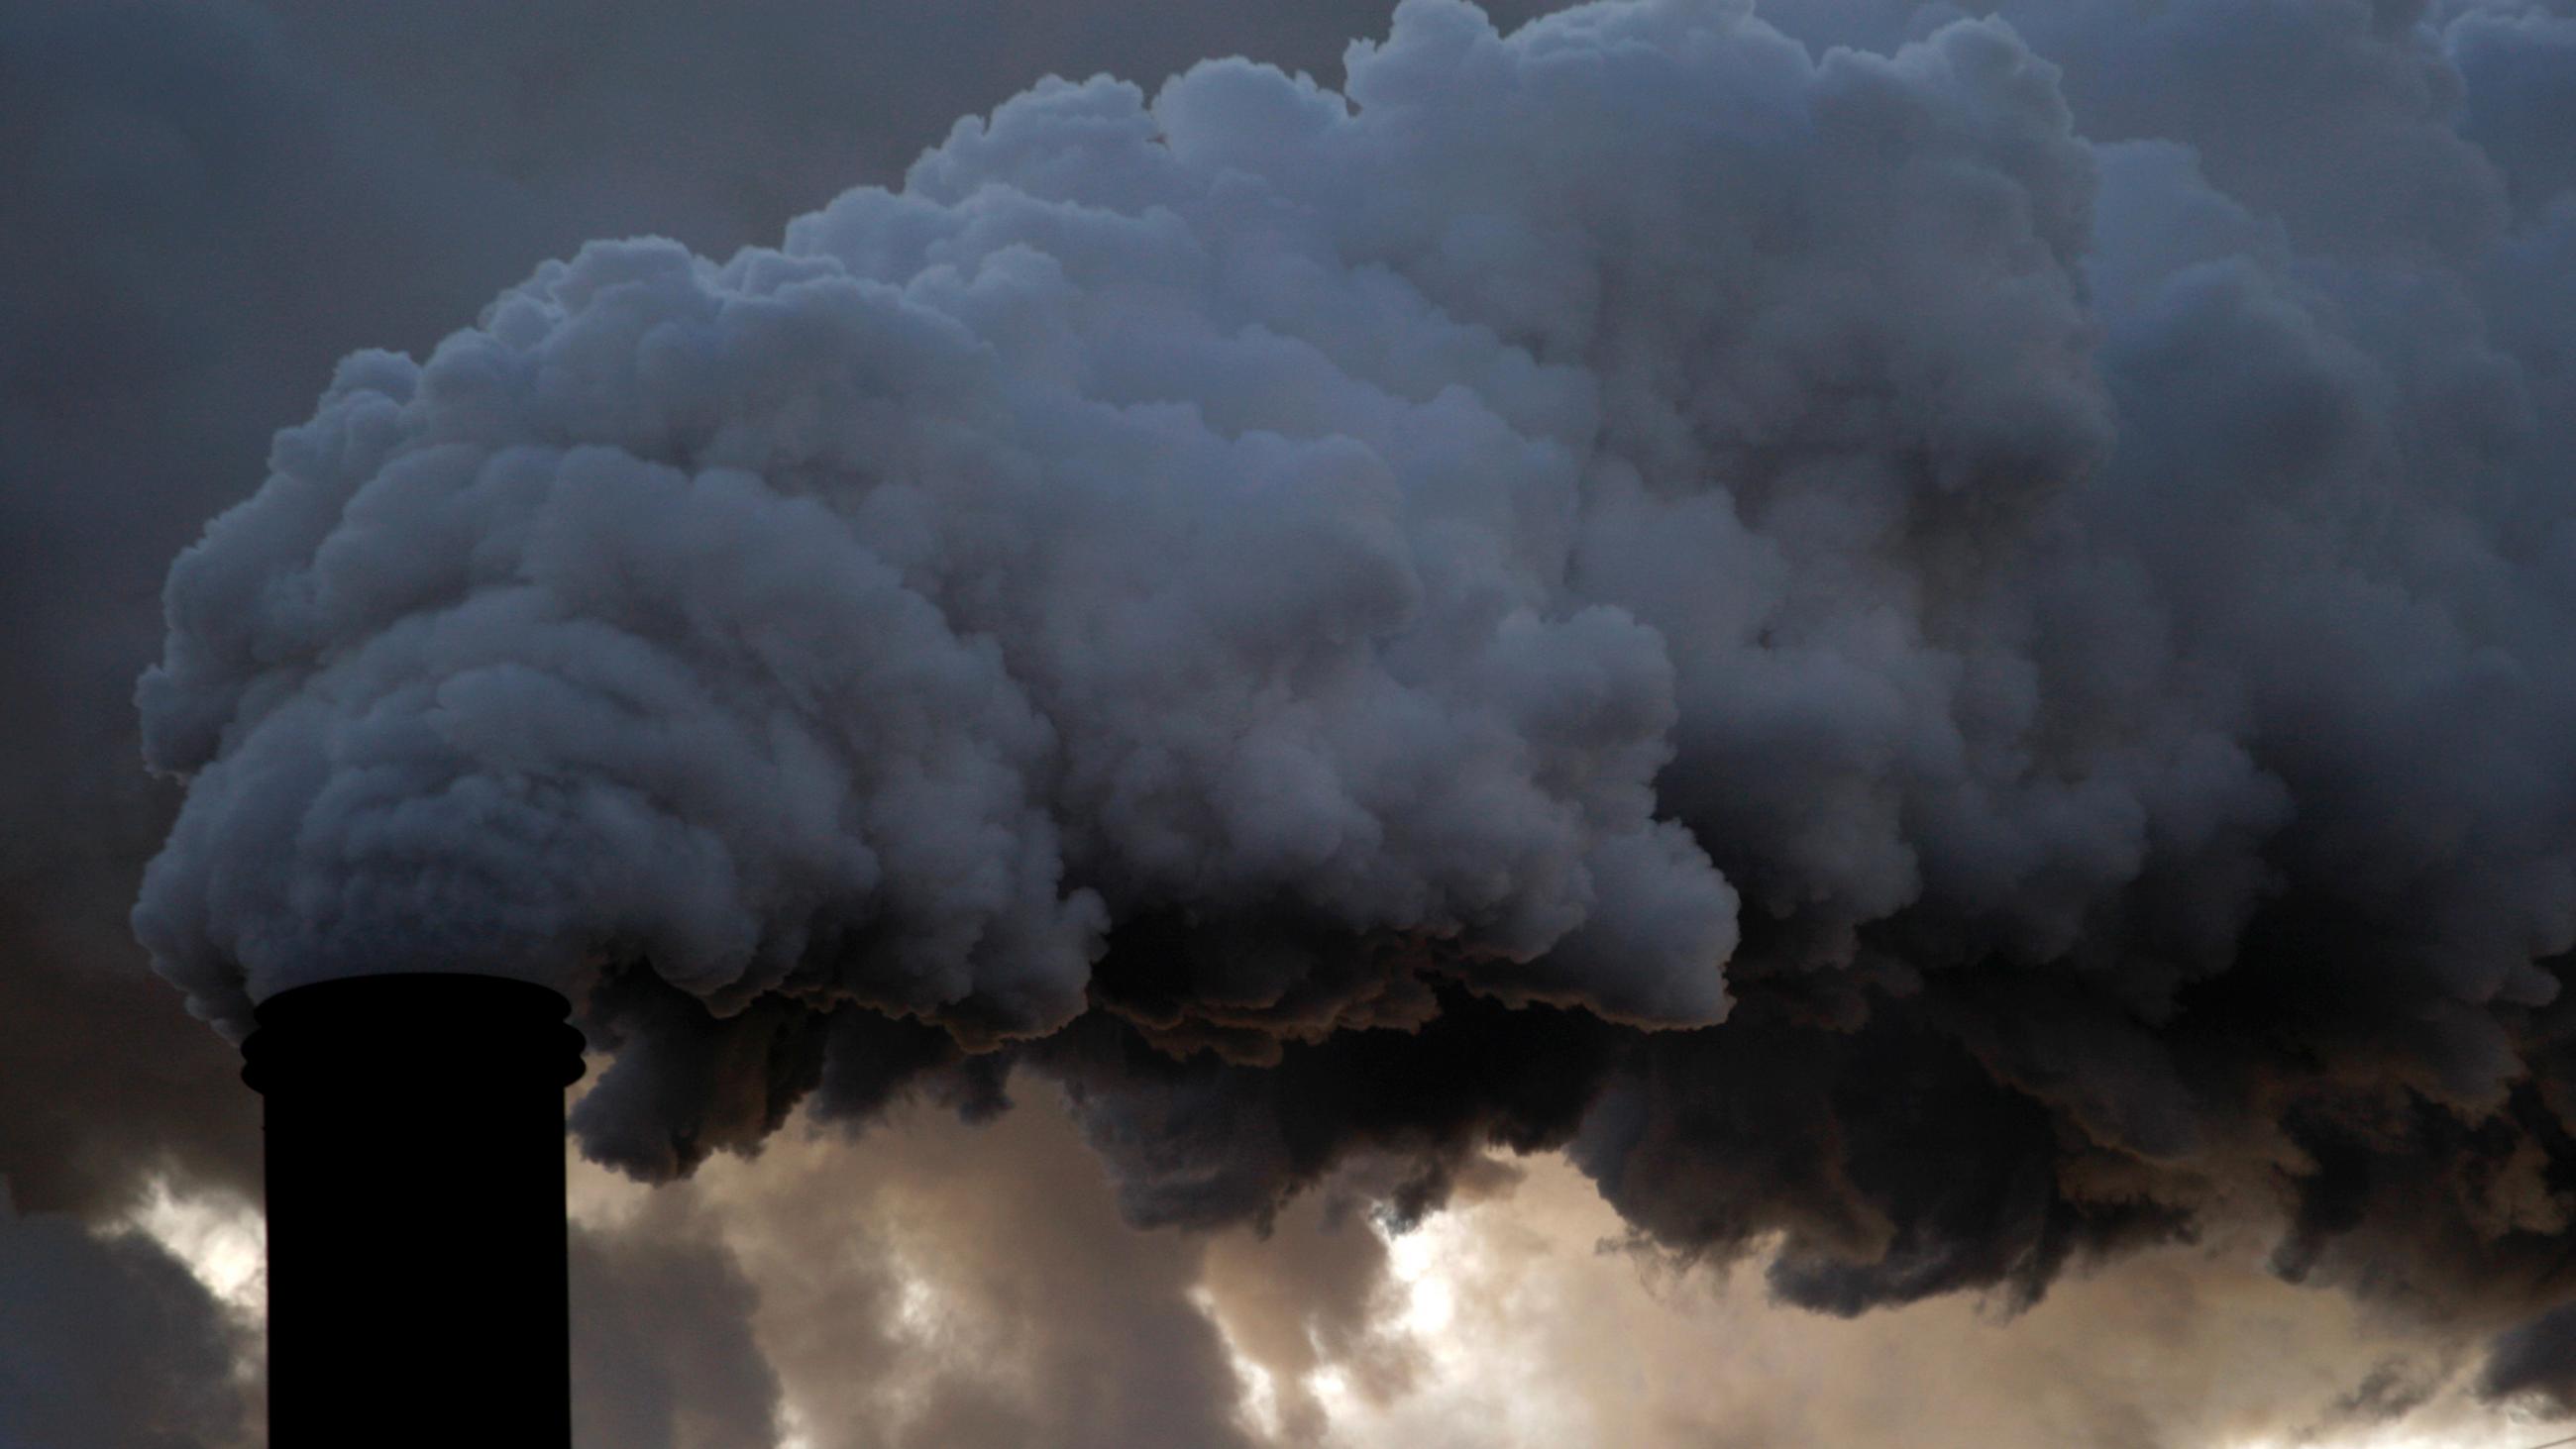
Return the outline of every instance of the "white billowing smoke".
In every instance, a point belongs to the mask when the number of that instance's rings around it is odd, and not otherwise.
[[[2576,941],[2576,853],[2568,818],[2568,499],[2540,376],[2485,332],[2477,289],[2568,250],[2434,115],[2432,90],[2315,132],[2440,179],[2377,209],[2343,156],[2304,168],[2262,148],[2264,122],[2161,141],[2160,94],[2069,12],[2057,48],[2085,56],[2109,131],[2082,140],[2056,71],[2001,19],[1929,23],[1893,54],[1811,49],[1719,0],[1591,4],[1503,36],[1460,0],[1406,0],[1385,42],[1354,46],[1342,92],[1236,60],[1207,63],[1162,88],[1049,82],[958,128],[893,191],[859,189],[724,263],[655,240],[596,244],[507,294],[427,359],[351,357],[310,422],[279,436],[270,480],[175,567],[168,655],[141,689],[151,762],[192,782],[135,917],[163,969],[220,1023],[287,984],[352,971],[471,968],[576,983],[596,964],[639,961],[725,1015],[769,994],[923,1017],[980,1046],[1071,1020],[1113,926],[1144,918],[1348,936],[1487,994],[1669,1028],[1722,1020],[1742,909],[1806,966],[1847,965],[1893,919],[1947,960],[2080,965],[2131,1034],[2228,961],[2263,901],[2325,902],[2425,974],[2394,986],[2446,1092],[2477,1100],[2514,1069],[2485,1005],[2547,1000],[2556,981],[2531,963]],[[2147,1047],[2084,1109],[2180,1152],[2191,1107]],[[1298,996],[1303,958],[1244,951],[1189,988],[1239,1021]],[[2199,4],[2156,22],[2172,45],[2218,10]],[[2350,6],[2358,48],[2398,33]],[[2462,19],[2493,48],[2511,16]]]

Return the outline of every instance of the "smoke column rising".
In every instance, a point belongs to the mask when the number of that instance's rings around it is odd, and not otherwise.
[[[722,263],[655,240],[595,244],[510,291],[424,360],[359,353],[273,453],[270,480],[174,567],[167,655],[141,687],[148,757],[190,786],[134,922],[197,1012],[238,1033],[254,1000],[318,976],[431,967],[530,975],[582,998],[619,1058],[576,1120],[593,1152],[647,1175],[755,1143],[798,1102],[862,1120],[916,1074],[986,1111],[1013,1064],[1063,1084],[1140,1222],[1257,1219],[1359,1148],[1415,1164],[1392,1197],[1418,1212],[1478,1145],[1567,1149],[1641,1235],[1719,1256],[1779,1233],[1776,1290],[1835,1312],[1980,1286],[2031,1299],[2074,1256],[2277,1216],[2280,1272],[2346,1283],[2483,1333],[2565,1301],[2576,1077],[2559,987],[2576,931],[2576,495],[2576,202],[2546,124],[2567,106],[2570,19],[2542,7],[2104,2],[2024,11],[1602,3],[1502,33],[1457,0],[1409,0],[1336,90],[1241,61],[1208,62],[1160,88],[1049,82],[956,129],[893,190],[859,189]],[[2564,1314],[2516,1330],[2497,1390],[2576,1394],[2541,1368]]]

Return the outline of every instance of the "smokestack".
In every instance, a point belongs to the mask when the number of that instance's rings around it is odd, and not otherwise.
[[[242,1079],[265,1098],[271,1449],[390,1442],[567,1446],[570,1439],[563,1090],[582,1074],[582,1042],[563,995],[525,980],[462,974],[394,974],[333,979],[284,990],[258,1006]]]

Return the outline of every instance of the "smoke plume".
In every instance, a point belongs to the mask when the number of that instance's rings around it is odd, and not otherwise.
[[[1461,0],[1408,0],[1336,88],[1240,60],[1206,62],[1160,87],[1050,81],[958,126],[892,190],[860,188],[721,262],[663,240],[603,241],[539,270],[426,356],[352,355],[308,422],[278,435],[267,482],[174,566],[165,657],[140,687],[147,757],[188,792],[133,918],[162,971],[229,1032],[262,995],[320,975],[443,967],[536,976],[581,998],[618,1059],[576,1118],[594,1152],[645,1175],[754,1145],[796,1105],[863,1122],[911,1083],[989,1113],[1013,1064],[1062,1086],[1138,1222],[1258,1221],[1358,1152],[1410,1165],[1386,1189],[1398,1213],[1426,1211],[1484,1145],[1566,1150],[1645,1240],[1723,1258],[1775,1241],[1774,1290],[1839,1314],[1974,1287],[2032,1302],[2069,1261],[2242,1220],[2278,1221],[2276,1267],[2486,1333],[2565,1301],[2576,1176],[2576,1011],[2559,993],[2576,939],[2576,197],[2561,145],[2576,21],[2545,6],[2102,0],[1963,17],[1954,7],[1596,3],[1504,33]],[[2547,1381],[2503,1362],[2499,1393]]]

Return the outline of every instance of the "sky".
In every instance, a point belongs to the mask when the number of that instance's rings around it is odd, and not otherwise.
[[[257,1441],[256,1110],[228,1041],[265,991],[344,970],[464,962],[562,984],[601,1051],[574,1115],[576,1410],[587,1445],[1941,1444],[2440,1446],[2540,1442],[2576,1407],[2576,1010],[2558,999],[2576,941],[2576,288],[2576,8],[2543,0],[1609,3],[1520,28],[1554,6],[1372,3],[466,4],[400,12],[288,0],[27,0],[0,23],[0,680],[0,1266],[0,1443],[223,1446]]]

